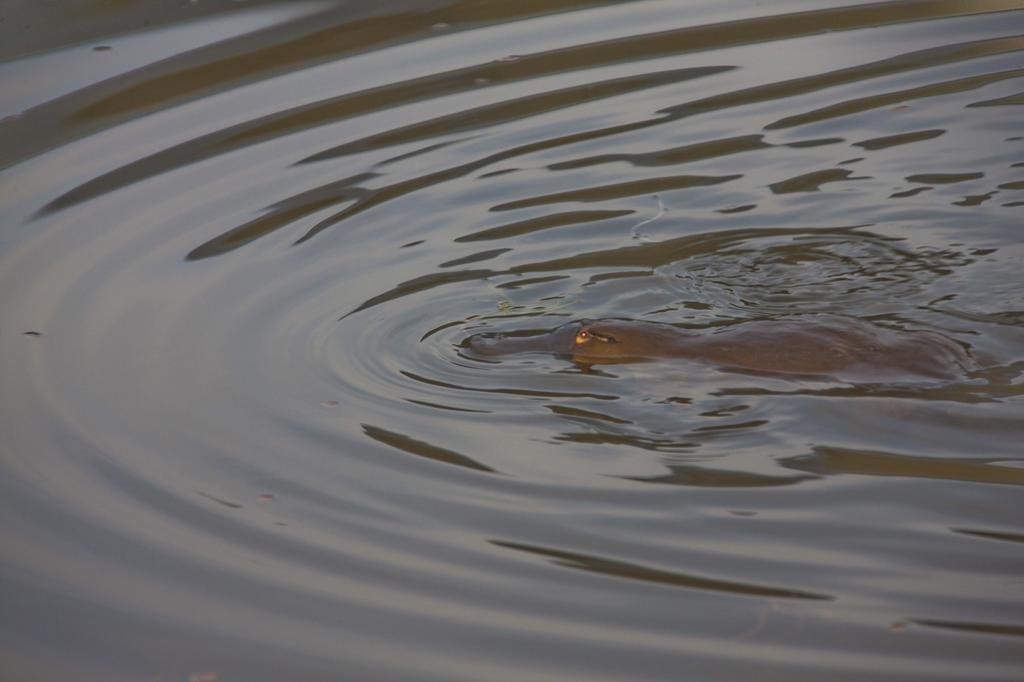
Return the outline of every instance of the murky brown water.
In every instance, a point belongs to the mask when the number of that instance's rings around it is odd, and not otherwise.
[[[0,655],[7,680],[1018,680],[1024,677],[1024,94],[1024,10],[1018,0],[836,4],[827,2],[411,2],[113,3],[9,4],[0,67],[0,541]],[[462,343],[471,335],[540,333],[581,318],[630,318],[706,331],[749,320],[805,319],[821,312],[863,319],[888,329],[933,331],[962,346],[979,362],[952,380],[863,379],[747,372],[677,359],[586,368],[553,353],[474,358]]]

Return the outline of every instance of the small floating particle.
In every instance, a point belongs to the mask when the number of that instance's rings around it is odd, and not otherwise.
[[[261,502],[270,502],[275,499],[274,495],[269,493],[265,493],[258,496],[258,500]]]
[[[212,672],[200,672],[196,673],[190,673],[188,680],[190,682],[217,682],[218,678],[216,673]]]
[[[450,27],[450,24],[446,22],[437,22],[430,27],[434,30],[438,31],[446,29]]]
[[[340,403],[336,400],[328,400],[320,403],[322,407],[337,407]]]
[[[521,55],[516,55],[514,54],[501,57],[495,60],[496,63],[512,63],[520,61],[524,57]]]
[[[488,78],[481,77],[477,77],[473,79],[473,84],[478,85],[485,85],[490,83],[492,81]]]
[[[32,330],[23,332],[23,335],[31,337],[39,337],[43,335],[40,332],[36,331],[30,331]]]
[[[905,104],[901,104],[890,108],[890,112],[902,112],[910,110],[912,106]]]
[[[906,630],[908,625],[906,621],[897,621],[890,624],[889,628],[888,628],[890,632],[902,632]]]
[[[112,47],[108,45],[99,45],[93,47],[92,50],[98,52],[103,52],[112,50]]]

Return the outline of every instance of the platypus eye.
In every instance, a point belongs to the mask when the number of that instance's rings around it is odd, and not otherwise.
[[[616,339],[608,335],[595,332],[593,330],[583,329],[577,333],[575,341],[577,344],[584,343],[592,339],[606,343],[617,343]]]

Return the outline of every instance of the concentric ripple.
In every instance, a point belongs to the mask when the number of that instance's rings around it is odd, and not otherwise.
[[[62,74],[11,90],[0,123],[0,337],[4,617],[0,623],[0,654],[12,679],[139,680],[656,680],[701,679],[1015,679],[1024,663],[1019,583],[1024,385],[1024,287],[1020,278],[1024,135],[1020,117],[1024,15],[1018,2],[771,3],[458,3],[253,3],[135,32],[98,31],[104,40],[9,58],[0,74]],[[464,342],[475,333],[538,335],[573,320],[611,317],[660,321],[703,332],[753,319],[794,319],[826,313],[862,318],[885,328],[937,332],[970,351],[980,368],[951,381],[854,381],[762,374],[676,360],[589,367],[550,353],[475,356]]]

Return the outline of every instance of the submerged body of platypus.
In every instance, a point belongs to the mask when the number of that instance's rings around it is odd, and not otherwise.
[[[546,332],[526,334],[479,334],[469,337],[463,344],[479,356],[492,357],[513,353],[546,352],[564,356],[581,365],[610,364],[674,358],[705,362],[724,368],[770,373],[887,379],[906,378],[953,379],[977,368],[974,360],[963,346],[936,332],[895,330],[854,318],[832,315],[818,315],[779,320],[753,320],[700,331],[661,323],[612,319],[572,322]]]

